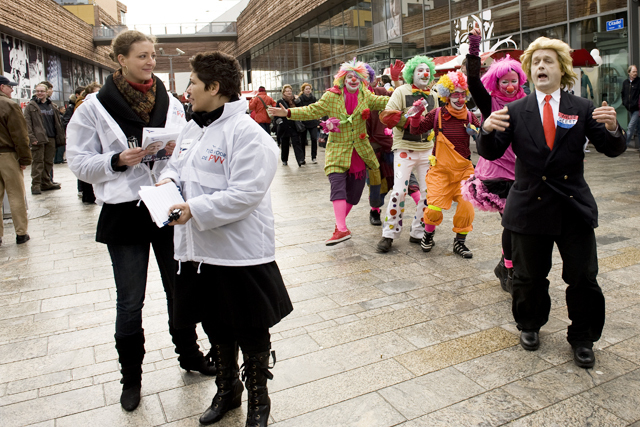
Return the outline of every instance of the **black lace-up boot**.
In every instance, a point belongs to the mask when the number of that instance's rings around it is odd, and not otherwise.
[[[219,344],[213,345],[210,354],[213,358],[216,369],[216,384],[218,388],[217,392],[213,399],[210,407],[204,412],[198,421],[203,425],[208,425],[213,424],[221,420],[228,411],[237,408],[241,405],[241,397],[244,389],[239,378],[239,370],[237,361],[238,357],[238,347],[237,343],[223,345]]]
[[[273,378],[273,374],[268,370],[274,367],[276,361],[275,352],[266,351],[259,353],[250,355],[244,354],[244,360],[242,378],[248,391],[248,407],[246,427],[267,427],[271,403],[268,395],[267,380]],[[271,353],[273,360],[273,365],[269,367],[269,357]]]

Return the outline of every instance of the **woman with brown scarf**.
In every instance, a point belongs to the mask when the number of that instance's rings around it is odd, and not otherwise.
[[[176,275],[173,244],[173,227],[157,228],[138,193],[141,187],[153,185],[168,160],[150,161],[151,157],[145,158],[149,153],[141,148],[143,127],[181,129],[186,125],[183,106],[168,94],[163,84],[153,73],[156,64],[155,39],[137,31],[125,31],[113,40],[111,57],[122,67],[108,78],[97,95],[89,95],[70,121],[67,131],[69,166],[80,180],[93,184],[97,200],[102,207],[97,227],[96,240],[106,244],[111,257],[117,291],[115,337],[121,368],[123,389],[120,402],[126,411],[133,411],[140,402],[141,379],[145,340],[142,325],[142,308],[144,301],[151,245],[158,265],[167,300],[170,332],[178,354],[180,366],[187,371],[198,371],[206,375],[215,375],[215,369],[200,352],[194,324],[181,330],[173,327],[173,291]],[[173,147],[168,147],[167,152],[173,151]]]
[[[289,149],[289,143],[293,146],[295,156],[299,167],[306,163],[304,159],[304,152],[296,126],[295,122],[285,117],[277,117],[278,127],[278,135],[280,139],[281,151],[281,159],[284,166],[288,165]],[[291,85],[283,85],[282,92],[282,98],[277,103],[278,105],[287,109],[296,107],[293,93]]]

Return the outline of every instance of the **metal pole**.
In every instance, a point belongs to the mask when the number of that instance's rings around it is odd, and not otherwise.
[[[169,56],[170,68],[169,83],[170,81],[170,90],[171,92],[175,92],[175,81],[173,72],[172,61],[172,56]]]

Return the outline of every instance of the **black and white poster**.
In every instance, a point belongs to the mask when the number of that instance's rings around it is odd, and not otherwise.
[[[28,43],[28,62],[29,74],[30,86],[32,90],[35,90],[36,85],[45,80],[45,68],[43,52],[42,48]]]
[[[27,99],[31,97],[31,87],[29,78],[28,59],[28,52],[27,43],[19,39],[2,34],[3,65],[4,75],[19,85],[15,88],[14,97],[19,98]]]
[[[63,92],[63,83],[62,76],[61,63],[60,56],[52,51],[46,50],[45,52],[46,72],[46,76],[47,80],[53,84],[54,88],[54,93],[52,97],[54,101],[64,101],[62,94]]]

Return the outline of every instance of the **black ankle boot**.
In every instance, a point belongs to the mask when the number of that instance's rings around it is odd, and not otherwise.
[[[142,363],[145,354],[144,343],[144,333],[143,331],[135,335],[121,338],[116,337],[116,348],[118,352],[122,375],[121,384],[123,384],[123,389],[120,400],[122,407],[127,411],[132,411],[136,409],[140,402]]]
[[[218,388],[217,392],[213,399],[210,407],[204,412],[198,421],[203,425],[209,425],[220,421],[227,412],[240,406],[242,393],[244,389],[239,377],[239,370],[237,361],[238,357],[238,345],[235,343],[224,345],[213,345],[210,353],[216,366],[216,384]]]
[[[175,348],[175,352],[179,355],[178,360],[181,368],[186,370],[187,372],[196,371],[204,375],[211,376],[216,375],[216,370],[210,353],[204,356],[200,350],[197,341],[197,335],[195,325],[191,327],[179,329],[177,329],[170,326],[169,329]]]
[[[248,393],[248,405],[247,418],[245,427],[267,427],[270,412],[271,402],[268,394],[267,379],[274,379],[269,369],[274,367],[276,361],[275,352],[267,351],[251,355],[243,354],[244,360],[242,378],[245,382]],[[268,365],[270,353],[273,357],[274,365],[270,366]]]

